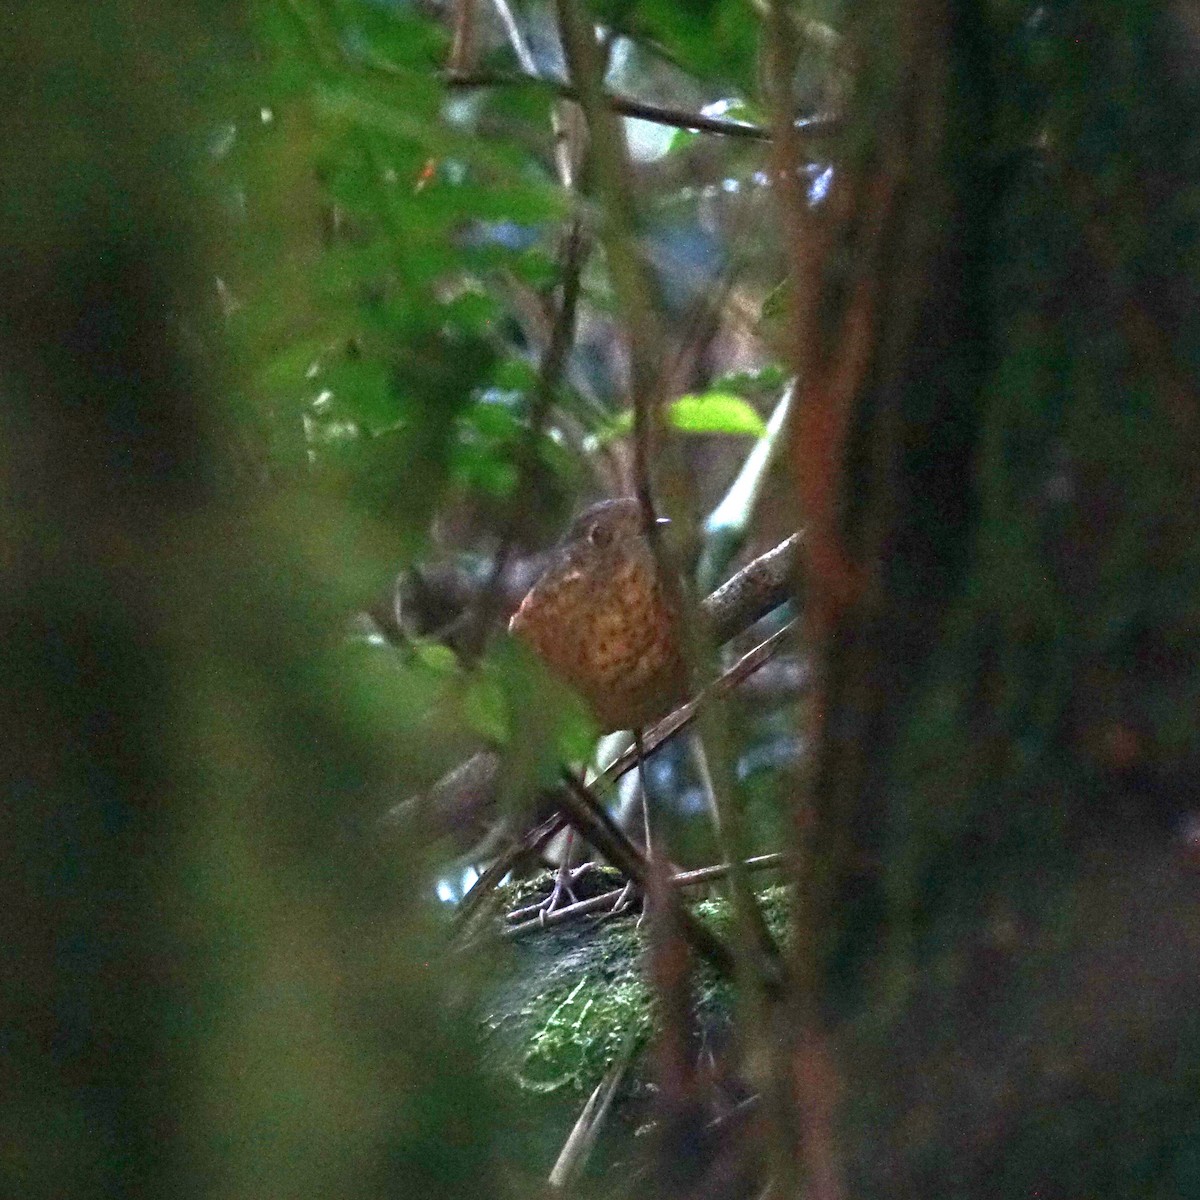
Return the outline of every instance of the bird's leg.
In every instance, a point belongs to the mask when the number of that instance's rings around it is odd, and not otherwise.
[[[578,903],[578,898],[572,888],[576,879],[593,865],[585,862],[576,868],[572,867],[571,861],[576,839],[574,830],[568,827],[565,836],[562,853],[553,888],[550,895],[539,904],[539,918],[542,919],[568,904]]]
[[[654,855],[650,819],[650,806],[648,800],[647,775],[645,767],[645,755],[641,728],[633,729],[634,746],[636,751],[637,773],[645,843],[645,855],[648,864],[652,863]],[[611,916],[625,911],[631,905],[633,897],[638,889],[633,880],[629,880],[614,905]]]

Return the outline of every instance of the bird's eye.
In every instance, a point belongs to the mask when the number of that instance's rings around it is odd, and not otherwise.
[[[596,523],[589,528],[587,536],[590,544],[600,548],[606,547],[611,542],[611,530],[606,526],[600,523]]]

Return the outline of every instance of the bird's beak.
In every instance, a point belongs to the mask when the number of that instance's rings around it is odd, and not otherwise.
[[[671,522],[669,518],[665,517],[657,517],[655,523],[657,526],[662,527],[670,524]]]

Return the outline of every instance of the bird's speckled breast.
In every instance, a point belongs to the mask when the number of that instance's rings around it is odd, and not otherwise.
[[[666,603],[649,547],[639,540],[622,544],[618,551],[586,563],[586,569],[572,562],[550,571],[531,590],[510,622],[511,631],[523,637],[555,673],[583,695],[606,730],[641,727],[661,717],[686,693],[687,672],[680,650],[676,620]]]

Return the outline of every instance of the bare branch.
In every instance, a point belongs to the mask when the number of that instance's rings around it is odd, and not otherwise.
[[[614,113],[665,126],[729,137],[762,141],[769,141],[773,135],[769,129],[750,122],[707,115],[688,110],[641,100],[621,93],[605,92],[604,99]],[[563,81],[531,73],[508,73],[479,70],[444,72],[441,78],[448,87],[466,89],[512,86],[535,86],[547,89],[562,99],[579,101],[577,89]],[[798,119],[794,125],[796,136],[817,139],[827,137],[838,129],[839,121],[834,117],[820,115]]]

